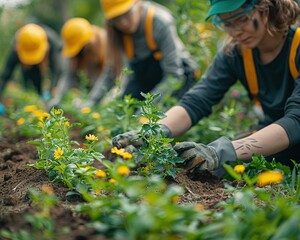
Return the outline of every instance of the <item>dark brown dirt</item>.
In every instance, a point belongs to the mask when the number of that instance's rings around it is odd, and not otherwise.
[[[60,199],[60,204],[53,208],[51,215],[56,225],[57,229],[62,229],[67,226],[70,230],[69,233],[57,233],[57,239],[69,240],[94,240],[105,239],[95,233],[92,229],[88,228],[85,224],[88,223],[88,218],[84,216],[80,216],[72,210],[72,206],[82,200],[77,197],[65,197],[68,190],[66,187],[51,182],[43,170],[37,170],[27,165],[36,161],[38,157],[35,146],[28,144],[26,140],[21,140],[17,143],[2,140],[0,143],[0,230],[5,229],[16,231],[23,229],[30,231],[30,225],[24,221],[24,214],[32,214],[36,211],[28,197],[28,192],[30,188],[40,189],[45,184],[51,186],[54,190],[55,195]],[[186,190],[185,194],[181,196],[180,203],[197,203],[201,204],[207,209],[214,209],[215,204],[229,197],[225,195],[222,181],[214,179],[210,179],[195,181],[190,180],[183,172],[179,172],[176,181],[179,185],[184,186]]]

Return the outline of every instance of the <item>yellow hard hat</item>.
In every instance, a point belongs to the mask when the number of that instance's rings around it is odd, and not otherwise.
[[[67,57],[72,57],[76,56],[85,45],[90,41],[93,36],[93,32],[91,24],[86,19],[82,18],[73,18],[67,21],[66,21],[62,28],[61,35],[64,42],[64,46],[62,52],[63,55]]]
[[[33,65],[38,64],[43,60],[48,49],[48,42],[47,35],[44,29],[41,27],[35,24],[28,24],[19,29],[17,33],[16,40],[16,48],[18,56],[21,62],[28,65]]]
[[[136,1],[137,0],[100,0],[105,16],[106,19],[111,19],[119,16],[124,14],[128,11],[129,11]]]

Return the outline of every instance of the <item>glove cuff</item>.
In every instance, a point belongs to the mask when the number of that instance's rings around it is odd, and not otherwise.
[[[171,130],[165,125],[164,124],[160,124],[161,129],[163,133],[164,133],[167,138],[173,138],[173,135]]]
[[[234,162],[237,160],[237,156],[234,148],[230,140],[229,139],[225,137],[222,137],[207,145],[214,148],[217,154],[219,161],[219,166],[216,170],[212,171],[212,174],[217,177],[220,178],[224,177],[225,176],[227,172],[226,171],[223,167],[223,163],[224,164],[228,162]]]

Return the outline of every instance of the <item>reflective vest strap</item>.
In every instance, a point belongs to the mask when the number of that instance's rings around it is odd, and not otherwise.
[[[299,72],[298,70],[295,62],[297,50],[299,46],[300,42],[300,28],[297,28],[295,32],[291,46],[289,58],[289,66],[291,74],[292,75],[295,80],[299,74]]]
[[[149,6],[146,17],[145,22],[145,32],[147,44],[150,50],[154,52],[153,57],[158,60],[162,59],[162,53],[158,51],[157,52],[158,48],[154,39],[153,32],[153,19],[155,10],[153,6]],[[134,58],[134,46],[132,36],[128,34],[124,34],[123,36],[123,40],[125,52],[128,58],[131,60]]]
[[[157,50],[157,46],[154,40],[153,33],[153,25],[154,7],[152,6],[151,5],[148,9],[148,10],[145,23],[145,31],[147,43],[149,48],[153,51]]]
[[[255,67],[253,57],[252,49],[246,48],[244,48],[242,52],[243,54],[243,60],[245,73],[248,86],[251,94],[253,98],[253,100],[256,104],[261,105],[258,99],[258,92],[259,92],[257,76]]]
[[[124,34],[123,36],[123,40],[125,52],[127,56],[130,60],[132,60],[134,56],[134,49],[132,36],[127,34]]]
[[[158,49],[157,45],[154,39],[153,32],[153,19],[155,11],[155,9],[153,6],[149,6],[146,18],[145,25],[145,32],[147,44],[149,48],[153,53],[153,57],[157,60],[161,60],[163,58],[162,54]]]

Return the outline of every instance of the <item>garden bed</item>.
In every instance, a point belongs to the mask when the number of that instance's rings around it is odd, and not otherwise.
[[[3,139],[0,143],[0,187],[1,191],[0,200],[0,230],[7,229],[13,231],[18,231],[22,229],[30,231],[30,225],[24,221],[24,217],[27,213],[33,215],[36,211],[27,195],[30,188],[39,189],[46,185],[52,186],[55,194],[59,199],[60,203],[52,209],[51,215],[56,225],[56,230],[59,237],[56,239],[100,239],[96,232],[86,225],[89,221],[88,217],[79,215],[73,210],[73,206],[83,201],[78,196],[65,197],[69,189],[62,185],[51,182],[43,170],[37,170],[27,165],[36,161],[38,157],[37,151],[34,145],[28,144],[26,140],[21,140],[16,143],[12,142],[8,139]],[[183,171],[178,173],[176,180],[177,184],[184,186],[186,191],[181,197],[179,201],[183,204],[192,203],[198,203],[207,209],[213,209],[217,203],[227,198],[224,190],[222,181],[214,179],[210,179],[195,181],[188,179]],[[65,227],[69,227],[69,233],[59,233]],[[174,180],[168,183],[174,183]]]

